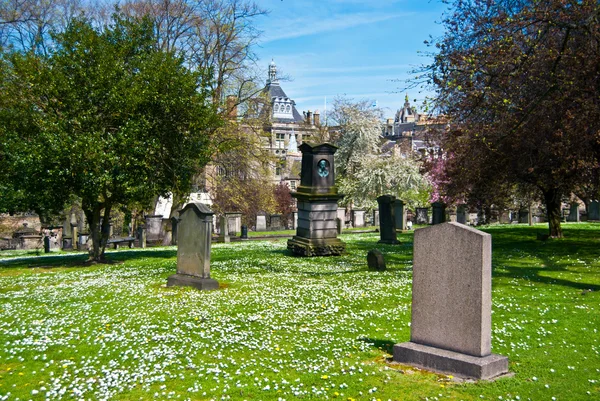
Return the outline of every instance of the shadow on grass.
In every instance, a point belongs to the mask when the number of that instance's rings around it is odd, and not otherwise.
[[[391,355],[393,355],[393,347],[395,343],[388,340],[375,339],[371,338],[359,338],[359,340],[371,345],[386,352]]]
[[[87,262],[88,256],[86,253],[60,254],[37,256],[33,255],[27,255],[23,257],[17,256],[10,259],[0,260],[0,268],[45,268],[68,267],[88,267],[91,265]],[[176,249],[170,250],[165,249],[156,251],[149,248],[142,250],[137,250],[113,252],[108,252],[105,254],[106,258],[106,265],[121,263],[125,261],[146,258],[171,258],[176,256]],[[100,263],[96,265],[101,265],[105,263]]]

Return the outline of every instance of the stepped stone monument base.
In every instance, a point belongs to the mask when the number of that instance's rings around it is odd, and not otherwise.
[[[508,373],[508,357],[495,354],[479,357],[410,342],[403,343],[394,345],[393,352],[393,359],[398,362],[412,365],[423,369],[430,370],[446,374],[450,373],[459,377],[472,378],[480,380],[489,380],[504,375]]]
[[[167,286],[187,286],[195,288],[201,290],[215,290],[219,288],[219,284],[216,280],[209,278],[205,278],[187,275],[181,274],[175,274],[167,277]]]
[[[337,238],[317,239],[310,239],[294,236],[292,239],[288,240],[287,248],[297,255],[304,256],[329,256],[342,255],[345,251],[345,243]]]

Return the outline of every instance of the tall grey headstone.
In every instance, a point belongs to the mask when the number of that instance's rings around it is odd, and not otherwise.
[[[379,216],[380,238],[379,243],[393,244],[397,244],[399,243],[397,239],[396,232],[395,204],[396,198],[391,195],[383,195],[377,198],[379,209]]]
[[[170,219],[171,223],[171,245],[177,245],[178,228],[179,218],[175,216],[174,216]]]
[[[345,208],[338,208],[337,211],[337,219],[338,217],[341,221],[343,225],[345,225],[346,219],[346,212]]]
[[[222,215],[221,214],[219,222],[220,220],[219,242],[228,243],[230,242],[229,229],[228,218],[226,215]]]
[[[219,283],[215,280],[210,278],[210,261],[213,213],[207,206],[201,203],[189,203],[180,212],[180,219],[178,227],[177,273],[168,277],[167,282],[167,286],[190,286],[202,290],[211,290],[218,289]]]
[[[394,345],[394,361],[411,364],[432,370],[475,379],[490,379],[508,372],[508,357],[491,354],[491,235],[458,223],[445,223],[414,231],[414,242],[411,332],[410,342]]]
[[[429,224],[428,208],[416,208],[416,214],[415,223],[420,225]]]
[[[353,226],[356,227],[364,227],[365,225],[365,210],[359,209],[355,209],[352,211],[353,219]]]
[[[296,192],[292,193],[293,197],[297,199],[298,217],[298,226],[295,236],[287,242],[287,247],[295,254],[305,256],[320,256],[339,255],[345,252],[345,243],[337,238],[336,220],[338,208],[337,202],[344,196],[339,194],[335,182],[334,154],[338,148],[328,143],[318,144],[312,144],[304,142],[299,148],[302,153],[301,176],[301,183]]]
[[[145,217],[146,235],[146,239],[148,243],[154,244],[159,242],[162,238],[162,221],[163,215],[148,215]]]
[[[256,231],[266,231],[267,227],[266,222],[266,216],[264,215],[257,215],[256,218]]]
[[[403,201],[399,199],[396,199],[394,205],[395,227],[399,230],[407,230],[407,210]]]
[[[579,210],[579,204],[577,203],[572,203],[570,206],[568,221],[573,222],[578,222],[580,221]]]
[[[377,226],[375,225],[379,224],[379,211],[378,209],[374,209],[373,212],[372,221],[372,225]]]
[[[588,208],[588,220],[600,220],[600,204],[598,201],[594,200],[589,203]]]

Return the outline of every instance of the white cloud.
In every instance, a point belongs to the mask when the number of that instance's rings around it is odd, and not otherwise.
[[[305,16],[294,19],[288,19],[281,21],[279,26],[274,26],[278,23],[268,27],[265,27],[267,32],[262,42],[267,43],[273,41],[284,39],[294,38],[341,30],[362,25],[365,25],[408,16],[415,14],[413,13],[357,13],[353,14],[340,14],[324,19],[317,19],[313,16]]]

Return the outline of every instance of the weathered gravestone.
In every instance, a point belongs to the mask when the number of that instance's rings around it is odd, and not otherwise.
[[[156,244],[160,242],[163,234],[162,229],[162,223],[163,215],[148,215],[145,217],[146,235],[146,242],[152,244]]]
[[[391,244],[397,244],[399,243],[397,239],[396,232],[395,204],[396,198],[391,195],[383,195],[377,198],[379,209],[380,243]]]
[[[594,200],[589,203],[588,210],[588,220],[600,220],[600,204],[598,201]]]
[[[230,242],[229,229],[228,219],[226,215],[221,215],[220,218],[219,242],[228,243]]]
[[[416,222],[414,223],[421,225],[425,224],[429,224],[428,208],[416,208]]]
[[[368,251],[367,258],[367,262],[369,270],[380,271],[385,271],[386,269],[385,261],[382,252],[376,249]]]
[[[456,211],[456,222],[463,224],[467,224],[467,213],[466,206],[464,205],[458,205]]]
[[[178,227],[179,222],[179,218],[175,216],[174,216],[170,219],[171,223],[171,245],[177,245]]]
[[[379,224],[379,211],[378,209],[374,209],[372,212],[372,225],[376,225]]]
[[[577,203],[571,203],[568,217],[568,221],[573,222],[578,222],[580,221],[579,210],[579,204]]]
[[[246,225],[242,225],[241,228],[241,233],[240,238],[243,240],[248,240],[248,227]]]
[[[280,230],[283,228],[280,214],[273,214],[271,215],[270,216],[270,222],[269,226],[271,230],[275,231]]]
[[[345,251],[345,244],[337,238],[336,220],[338,207],[336,202],[344,196],[337,192],[335,184],[334,154],[338,147],[327,143],[315,145],[305,142],[299,148],[302,153],[301,183],[297,191],[291,194],[297,199],[298,215],[298,226],[295,236],[288,241],[288,248],[295,254],[305,256],[316,256],[339,255]]]
[[[353,220],[352,222],[354,227],[365,227],[365,210],[358,209],[354,209],[352,212]]]
[[[228,234],[231,236],[236,236],[237,234],[241,232],[241,223],[242,213],[234,212],[227,212],[226,211],[225,216],[227,220],[228,228]]]
[[[219,283],[215,280],[210,278],[210,260],[213,212],[205,205],[201,203],[189,203],[180,212],[180,219],[178,227],[177,273],[168,277],[167,282],[167,286],[190,286],[202,290],[211,290],[218,289]]]
[[[508,372],[508,357],[491,354],[491,235],[458,223],[444,223],[415,231],[414,238],[411,333],[410,342],[394,345],[394,361],[463,377],[478,379],[490,379]]]
[[[407,229],[407,210],[403,201],[397,198],[394,203],[394,209],[395,225],[396,229],[403,230]]]
[[[441,202],[436,202],[432,203],[432,224],[437,225],[435,224],[440,224],[445,222],[445,206],[446,205]]]
[[[267,227],[266,222],[266,216],[264,215],[257,215],[256,218],[256,231],[266,231]]]

